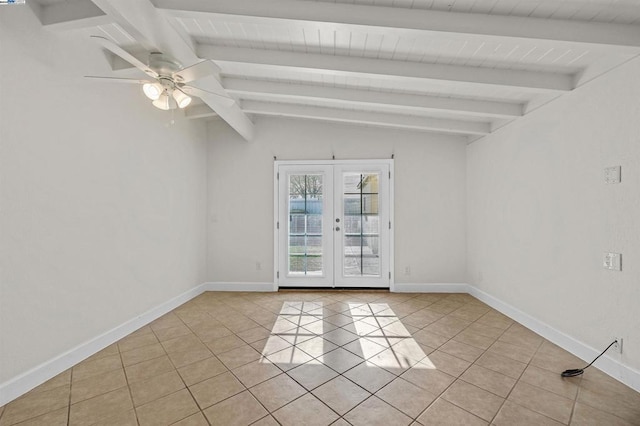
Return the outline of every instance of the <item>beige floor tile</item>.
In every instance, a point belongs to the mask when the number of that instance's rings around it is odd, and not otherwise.
[[[419,331],[412,334],[413,339],[420,343],[436,349],[446,343],[450,339],[443,336],[432,332],[425,329]]]
[[[180,352],[195,351],[206,349],[206,347],[198,337],[193,334],[190,334],[161,342],[162,345],[167,353],[171,354]]]
[[[244,386],[248,388],[263,382],[273,377],[282,373],[283,371],[266,359],[256,361],[251,362],[235,369],[231,372],[243,383]]]
[[[227,371],[227,369],[222,362],[218,360],[214,355],[210,357],[185,366],[178,369],[178,371],[187,386],[190,386]]]
[[[472,364],[469,362],[458,358],[438,350],[429,354],[427,358],[421,361],[421,364],[425,364],[454,377],[458,377]]]
[[[202,412],[197,413],[192,415],[173,424],[172,426],[209,426],[209,424]]]
[[[74,381],[71,387],[71,402],[72,404],[109,392],[128,386],[123,369],[117,369],[82,380],[78,381]]]
[[[500,337],[504,333],[505,329],[488,326],[477,322],[475,322],[465,329],[465,332],[475,333],[482,336],[493,339],[494,341]]]
[[[333,411],[311,394],[308,393],[289,404],[288,404],[273,413],[273,415],[282,426],[298,426],[302,425],[309,426],[323,426],[328,425],[340,417]]]
[[[425,364],[421,363],[406,371],[401,377],[406,380],[436,395],[441,393],[455,381],[455,378],[439,370],[432,368]]]
[[[409,425],[413,420],[403,413],[375,396],[373,396],[366,400],[344,416],[349,423],[355,426],[371,426],[378,425],[382,426],[393,425]]]
[[[203,411],[211,425],[232,426],[241,426],[248,425],[262,418],[268,414],[264,407],[247,391],[246,391],[210,407]]]
[[[211,357],[212,355],[211,351],[204,346],[197,349],[180,352],[173,352],[168,355],[171,361],[176,368],[180,368],[194,363]]]
[[[458,318],[450,316],[446,316],[424,328],[424,330],[437,334],[447,338],[452,338],[463,330],[470,325],[471,322]]]
[[[623,426],[640,425],[640,418],[633,422],[629,422],[621,418],[614,415],[580,403],[578,402],[575,407],[570,425],[583,426],[600,426],[604,425],[611,426]]]
[[[459,342],[467,344],[483,350],[483,351],[487,349],[495,342],[496,338],[487,337],[476,333],[476,332],[466,330],[453,337],[453,340]]]
[[[204,409],[245,390],[245,387],[230,372],[226,372],[201,382],[189,387],[190,390],[200,407]]]
[[[491,310],[476,321],[476,323],[504,330],[508,329],[512,325],[514,321],[502,314],[496,311]]]
[[[136,408],[138,419],[140,426],[155,426],[170,425],[178,421],[186,418],[198,412],[199,409],[188,390],[184,389],[182,390],[161,398],[144,405]]]
[[[130,389],[134,404],[137,407],[173,393],[184,388],[185,388],[184,382],[176,371],[169,371],[171,372],[164,373],[145,381],[136,382],[130,385]]]
[[[141,362],[160,357],[166,354],[163,347],[160,343],[157,343],[145,346],[121,353],[123,365],[128,366]]]
[[[122,339],[118,342],[118,346],[120,351],[121,352],[129,351],[141,347],[156,343],[158,343],[158,340],[155,335],[150,328],[145,328],[145,330],[149,330],[141,334],[133,334],[126,337]]]
[[[342,313],[338,313],[333,315],[332,315],[325,318],[325,322],[326,321],[330,323],[339,327],[341,327],[345,325],[353,323],[353,318],[352,320],[351,316],[340,314]]]
[[[475,364],[491,370],[505,375],[514,379],[518,380],[526,368],[527,364],[487,351],[479,358],[475,362]]]
[[[181,324],[176,326],[154,330],[154,332],[159,341],[163,342],[164,341],[170,340],[175,338],[193,334],[193,333],[185,324]]]
[[[346,344],[358,339],[357,335],[341,328],[333,330],[322,335],[323,338],[339,346],[347,345]]]
[[[220,354],[241,347],[246,346],[247,343],[235,335],[230,335],[207,342],[206,345],[214,354]]]
[[[303,351],[293,346],[291,346],[269,355],[265,358],[284,371],[286,371],[311,361],[313,358]]]
[[[376,396],[398,409],[410,417],[415,418],[436,399],[437,395],[420,388],[401,378],[397,378],[376,393]]]
[[[488,425],[488,422],[441,398],[433,403],[430,407],[417,418],[418,422],[425,426],[483,426]]]
[[[287,371],[288,375],[305,388],[310,391],[332,379],[338,375],[335,371],[324,365],[317,363],[319,364],[304,364]]]
[[[261,340],[270,336],[270,330],[267,329],[261,326],[253,328],[238,333],[237,336],[243,340],[247,343],[252,343]]]
[[[640,393],[616,392],[611,385],[607,386],[607,381],[592,381],[583,379],[578,394],[577,401],[602,411],[612,414],[632,423],[640,423]]]
[[[49,413],[67,406],[70,392],[69,386],[60,386],[50,390],[41,392],[29,393],[7,404],[0,420],[0,425],[4,426],[20,422]]]
[[[122,368],[123,367],[119,353],[116,355],[107,356],[93,360],[86,360],[76,365],[72,369],[72,380],[75,381],[83,380],[106,372]]]
[[[137,416],[134,409],[110,415],[91,425],[92,426],[138,426]]]
[[[126,375],[129,384],[150,379],[158,375],[175,370],[173,365],[167,356],[162,357],[139,363],[125,368]]]
[[[286,374],[282,374],[266,381],[250,389],[250,391],[253,395],[268,411],[272,412],[286,404],[296,399],[306,393],[307,391],[294,380]]]
[[[370,392],[373,393],[377,391],[388,383],[395,379],[396,375],[391,373],[380,367],[373,365],[367,365],[367,363],[362,363],[344,373],[344,376]]]
[[[312,393],[320,400],[340,415],[343,415],[357,405],[369,397],[371,394],[359,386],[342,376],[338,376],[330,381],[315,389]]]
[[[62,408],[37,417],[15,424],[18,426],[66,426],[68,423],[68,407]]]
[[[341,374],[350,369],[363,362],[364,360],[356,355],[342,348],[339,348],[335,350],[327,353],[317,358],[320,362]]]
[[[226,327],[222,325],[217,322],[209,320],[210,321],[203,322],[191,327],[192,330],[201,341],[206,343],[226,336],[233,335],[233,332]]]
[[[504,401],[504,399],[478,387],[467,383],[461,380],[457,380],[442,394],[442,398],[487,421],[491,421],[502,405]]]
[[[254,423],[252,423],[252,426],[279,426],[279,424],[275,419],[275,418],[270,415],[266,416]]]
[[[170,312],[155,320],[149,324],[150,328],[155,332],[157,331],[182,325],[183,323],[181,319],[174,313]]]
[[[218,357],[228,369],[233,369],[251,362],[260,359],[261,356],[259,352],[258,352],[250,346],[245,344],[244,346],[240,347],[224,353],[217,355]]]
[[[581,381],[581,377],[568,378],[564,378],[557,372],[553,372],[531,365],[526,368],[519,381],[521,381],[557,394],[564,397],[572,400],[576,399],[578,389],[578,385]]]
[[[259,352],[264,357],[280,351],[292,345],[290,343],[278,336],[272,335],[270,337],[251,343],[251,346]]]
[[[483,350],[473,346],[463,343],[452,340],[450,340],[439,348],[439,350],[448,354],[464,360],[470,362],[475,362],[484,352]]]
[[[525,426],[559,426],[563,424],[557,421],[519,405],[509,401],[506,401],[496,416],[492,423],[498,426],[510,426],[514,425]]]
[[[302,350],[311,356],[315,358],[323,355],[326,353],[338,348],[338,346],[323,338],[318,336],[296,345],[297,348]]]
[[[387,347],[376,343],[369,339],[365,338],[358,338],[358,339],[344,345],[342,347],[352,353],[366,360],[367,360],[383,351],[389,347]]]
[[[508,343],[497,340],[486,352],[505,357],[528,365],[536,351],[535,347],[534,349],[530,348],[522,347]]]
[[[526,383],[519,381],[509,396],[509,400],[565,424],[569,422],[573,404],[573,400],[568,399],[540,388],[532,386]]]
[[[122,388],[117,390],[71,405],[69,419],[69,426],[84,425],[89,425],[116,415],[130,411],[133,407],[130,393],[128,388]]]
[[[460,376],[461,379],[476,386],[495,394],[506,399],[517,380],[504,375],[477,365],[473,365]]]

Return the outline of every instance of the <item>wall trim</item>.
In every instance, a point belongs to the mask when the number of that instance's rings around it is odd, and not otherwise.
[[[208,282],[204,284],[205,288],[205,291],[219,291],[242,292],[272,292],[277,291],[277,287],[275,287],[273,282]]]
[[[483,291],[472,285],[468,285],[468,293],[483,302],[533,331],[588,363],[592,361],[601,352],[566,334],[509,304]],[[612,377],[639,392],[640,392],[640,372],[623,364],[613,355],[605,354],[592,366],[597,368]],[[575,368],[582,368],[581,364]]]
[[[392,292],[438,293],[468,293],[468,284],[464,283],[400,283],[396,282]]]
[[[174,309],[197,296],[207,290],[206,284],[201,284],[165,302],[126,322],[59,355],[5,382],[0,384],[0,407],[68,369],[85,359]]]

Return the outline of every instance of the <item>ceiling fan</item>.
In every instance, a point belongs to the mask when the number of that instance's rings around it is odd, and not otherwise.
[[[210,95],[218,97],[222,105],[229,106],[236,102],[225,93],[212,92],[187,84],[211,75],[215,75],[219,70],[211,61],[206,60],[184,68],[177,62],[158,52],[149,53],[148,64],[144,63],[108,39],[100,36],[90,36],[105,48],[125,61],[139,69],[152,79],[148,80],[125,78],[93,76],[86,76],[87,78],[98,79],[112,82],[142,84],[143,93],[150,99],[155,107],[164,110],[179,108],[184,108],[190,104],[193,96],[204,98]]]

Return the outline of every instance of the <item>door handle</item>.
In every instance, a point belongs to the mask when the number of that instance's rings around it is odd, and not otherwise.
[[[338,226],[336,226],[335,230],[338,231],[340,231],[340,227]]]

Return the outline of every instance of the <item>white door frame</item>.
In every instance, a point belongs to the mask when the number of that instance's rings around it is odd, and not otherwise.
[[[389,218],[390,222],[389,237],[389,288],[392,293],[395,289],[394,276],[394,232],[395,228],[394,207],[394,159],[374,159],[372,160],[303,160],[299,161],[293,160],[278,160],[274,161],[274,172],[273,176],[274,188],[274,223],[273,227],[274,247],[274,268],[273,273],[274,281],[273,290],[277,291],[279,287],[279,272],[280,242],[278,224],[280,214],[279,195],[279,181],[278,177],[279,167],[283,165],[292,166],[311,166],[326,165],[333,166],[337,165],[352,166],[362,165],[363,166],[387,165],[389,170]]]

